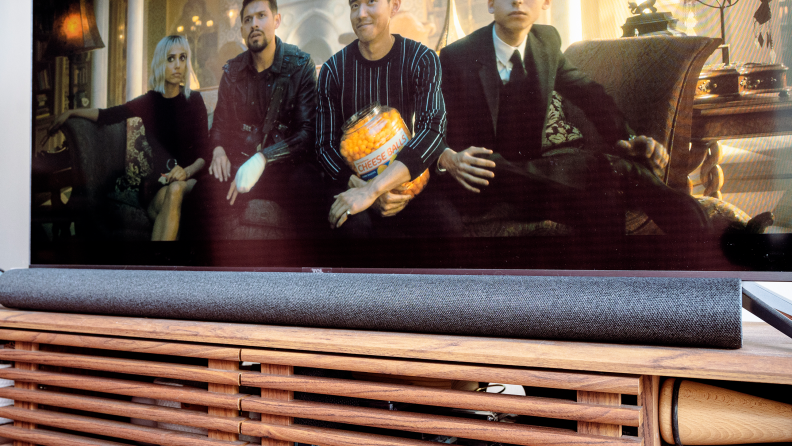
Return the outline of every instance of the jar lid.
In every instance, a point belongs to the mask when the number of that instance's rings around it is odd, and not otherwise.
[[[382,107],[379,102],[375,101],[370,104],[357,112],[350,117],[345,123],[342,130],[345,132],[350,129],[356,126],[359,122],[370,119],[380,113]]]

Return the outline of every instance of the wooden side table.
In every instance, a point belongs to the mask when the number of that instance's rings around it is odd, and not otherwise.
[[[119,444],[118,439],[173,445],[239,445],[254,444],[288,446],[295,442],[310,444],[430,446],[421,435],[442,435],[491,443],[563,445],[660,445],[658,413],[661,381],[669,377],[780,384],[789,404],[792,386],[792,341],[764,323],[744,323],[744,347],[737,350],[628,345],[326,329],[0,310],[0,339],[14,342],[14,349],[0,349],[0,359],[15,362],[15,368],[0,369],[0,378],[15,380],[16,387],[0,389],[0,396],[15,400],[15,407],[0,407],[0,417],[14,419],[14,426],[0,426],[0,435],[16,439],[20,444]],[[295,366],[427,379],[496,382],[577,392],[576,400],[505,395],[383,382],[294,375]],[[487,421],[427,412],[344,405],[294,399],[295,391],[429,406],[484,411],[572,421],[576,430]],[[294,417],[347,424],[340,428],[318,427],[293,423]],[[152,384],[153,378],[188,380],[194,388]],[[163,424],[206,428],[205,435],[167,430]],[[130,402],[131,396],[176,402],[168,407]],[[154,428],[131,423],[125,417],[155,421]],[[103,442],[91,443],[82,434],[104,436]]]
[[[792,134],[792,99],[775,94],[757,95],[741,98],[733,101],[695,104],[693,109],[692,142],[687,175],[700,166],[702,183],[705,187],[704,195],[722,199],[720,191],[724,181],[723,171],[720,166],[722,159],[722,152],[719,144],[720,140]],[[690,185],[688,180],[688,190]]]

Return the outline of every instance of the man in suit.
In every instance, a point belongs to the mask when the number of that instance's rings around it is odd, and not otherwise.
[[[570,64],[560,50],[561,39],[554,27],[535,24],[542,11],[548,9],[552,0],[488,0],[488,7],[495,19],[493,23],[444,48],[440,55],[443,78],[442,88],[448,115],[447,148],[439,157],[436,170],[461,213],[480,213],[503,201],[515,203],[525,219],[535,220],[547,219],[572,225],[584,234],[607,237],[624,235],[625,208],[641,208],[668,234],[687,234],[708,228],[709,222],[702,209],[692,197],[669,188],[646,167],[646,156],[666,149],[649,137],[636,137],[613,100],[604,89]],[[603,150],[567,150],[544,151],[542,141],[553,90],[582,109],[609,146]]]

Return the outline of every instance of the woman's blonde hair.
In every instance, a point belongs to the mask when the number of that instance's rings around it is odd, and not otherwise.
[[[168,54],[172,48],[177,45],[181,45],[186,50],[187,58],[186,62],[187,66],[186,75],[184,81],[184,94],[188,99],[191,91],[190,87],[193,74],[191,62],[191,50],[187,38],[181,35],[171,35],[163,38],[157,45],[154,51],[149,78],[149,89],[165,95],[165,70]]]

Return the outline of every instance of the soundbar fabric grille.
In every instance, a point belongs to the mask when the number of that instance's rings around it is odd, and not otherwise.
[[[34,310],[161,318],[337,328],[564,340],[737,348],[741,347],[741,281],[737,279],[671,278],[539,277],[516,276],[377,274],[338,274],[61,269],[20,269],[0,274],[0,301],[5,307]]]

